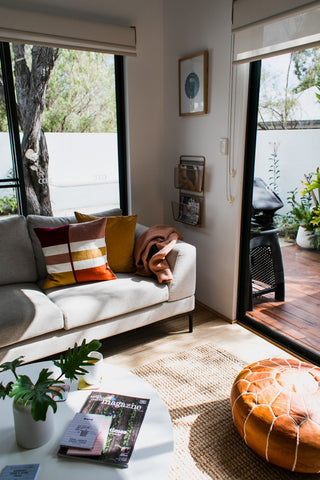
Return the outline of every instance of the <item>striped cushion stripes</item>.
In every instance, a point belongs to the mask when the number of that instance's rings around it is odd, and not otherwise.
[[[55,228],[33,228],[39,239],[46,262],[48,275],[43,287],[45,289],[64,285],[94,281],[99,281],[116,279],[116,277],[108,265],[105,238],[106,217],[100,219],[80,224],[71,224],[65,225]]]

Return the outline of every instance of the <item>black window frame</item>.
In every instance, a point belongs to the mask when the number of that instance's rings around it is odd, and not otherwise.
[[[12,160],[13,174],[13,178],[7,179],[0,179],[0,188],[15,188],[17,197],[19,214],[28,215],[27,208],[26,194],[23,173],[23,169],[19,131],[14,84],[10,51],[10,44],[5,42],[0,42],[0,56],[5,102],[7,116],[8,128]]]
[[[7,179],[0,179],[0,188],[15,188],[17,193],[18,207],[19,214],[28,216],[26,195],[23,171],[23,167],[16,102],[12,65],[10,51],[10,44],[6,42],[0,42],[0,57],[6,108],[8,124],[8,131],[10,142],[13,170],[13,178]],[[124,56],[114,55],[115,75],[116,107],[117,134],[118,154],[119,201],[120,207],[124,216],[128,214],[128,187],[127,164],[126,133],[125,91],[124,72]]]

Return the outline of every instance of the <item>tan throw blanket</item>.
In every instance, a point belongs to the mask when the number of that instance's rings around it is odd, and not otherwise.
[[[144,232],[136,241],[134,252],[135,263],[137,268],[136,274],[143,276],[151,276],[155,274],[159,283],[167,283],[171,281],[173,277],[173,275],[165,256],[172,250],[178,239],[183,240],[181,234],[174,228],[164,225],[155,225]]]

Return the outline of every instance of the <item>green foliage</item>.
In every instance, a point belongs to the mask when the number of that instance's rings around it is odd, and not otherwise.
[[[64,383],[60,380],[63,374],[66,378],[75,379],[80,375],[86,374],[85,366],[91,358],[87,355],[92,351],[98,350],[101,346],[101,342],[97,340],[93,340],[87,344],[84,339],[79,349],[76,342],[73,349],[68,349],[65,356],[61,355],[59,361],[53,361],[54,365],[60,368],[61,374],[56,378],[52,377],[53,373],[46,368],[42,369],[35,384],[31,380],[27,375],[18,375],[16,369],[23,363],[23,357],[19,357],[12,362],[6,362],[0,365],[0,373],[6,371],[11,371],[15,378],[15,382],[9,382],[5,386],[1,381],[0,388],[0,398],[4,399],[7,396],[13,397],[15,403],[21,401],[24,406],[31,401],[31,415],[35,421],[45,420],[48,408],[51,407],[55,413],[57,409],[56,401],[52,397],[53,389],[55,395],[61,398],[62,394],[57,388]]]
[[[303,50],[292,53],[295,67],[294,71],[296,75],[299,80],[299,84],[295,90],[297,92],[305,90],[311,87],[319,84],[320,80],[320,48],[313,48],[311,49]]]
[[[279,143],[273,142],[273,150],[269,158],[270,162],[270,165],[268,171],[270,175],[269,178],[269,185],[275,193],[279,194],[279,189],[278,182],[280,178],[280,174],[279,159],[277,152],[278,152]]]
[[[13,398],[16,404],[20,399],[24,407],[31,401],[31,415],[35,421],[45,420],[48,409],[50,405],[55,413],[58,407],[52,397],[52,389],[60,386],[63,382],[51,378],[52,372],[49,372],[48,369],[42,369],[39,375],[37,382],[33,384],[29,377],[25,375],[20,375],[17,380],[13,385],[9,396]],[[56,389],[54,394],[62,398],[62,393]]]
[[[59,360],[52,362],[61,369],[61,375],[63,375],[67,378],[72,380],[77,378],[78,375],[82,375],[88,372],[84,368],[90,359],[89,353],[97,350],[101,347],[101,343],[97,340],[93,340],[87,344],[84,339],[79,349],[75,343],[73,350],[69,348],[66,353],[65,356],[61,355]]]
[[[301,181],[305,188],[301,192],[301,198],[297,200],[298,189],[296,188],[288,193],[287,201],[291,208],[288,214],[277,221],[277,225],[280,231],[288,231],[296,229],[300,226],[303,226],[310,234],[310,238],[313,248],[320,249],[320,206],[319,202],[320,188],[320,172],[318,167],[316,172],[305,175],[305,181]]]
[[[70,50],[60,50],[59,55],[51,75],[46,95],[46,106],[43,118],[43,127],[46,132],[116,132],[116,106],[113,56],[95,53]]]
[[[18,211],[18,205],[17,200],[15,195],[14,194],[12,195],[8,195],[1,198],[0,199],[0,215],[16,214]]]
[[[319,103],[320,103],[320,79],[317,85],[317,88],[319,92],[319,93],[316,93],[316,97],[317,97]]]
[[[3,100],[0,95],[0,132],[8,132],[8,127],[6,111],[4,100]],[[0,82],[1,84],[1,80]]]
[[[45,132],[104,132],[113,133],[117,131],[116,118],[116,106],[113,55],[107,55],[98,53],[60,49],[59,54],[51,74],[46,94],[46,101],[43,119],[43,127]],[[0,131],[8,131],[6,111],[4,100],[0,94]],[[31,53],[32,46],[25,45],[27,63],[30,69],[32,65]],[[1,86],[1,73],[0,75],[0,88]]]
[[[276,227],[279,231],[279,235],[284,237],[285,241],[294,240],[296,237],[299,225],[295,219],[292,214],[292,212],[290,212],[286,214],[276,214],[274,218],[274,222]]]
[[[291,125],[297,119],[293,117],[293,113],[297,104],[298,93],[313,86],[320,88],[320,48],[314,48],[291,53],[290,55],[286,74],[276,70],[276,66],[273,63],[271,68],[268,68],[268,63],[264,63],[261,74],[259,109],[259,125],[262,129],[275,128],[280,128],[284,129],[288,128],[288,121]],[[320,92],[316,94],[318,99],[320,98]],[[278,122],[272,126],[269,122]]]

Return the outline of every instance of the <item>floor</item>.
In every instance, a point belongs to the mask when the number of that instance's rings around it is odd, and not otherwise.
[[[188,315],[183,315],[103,340],[103,345],[100,350],[103,354],[106,362],[125,368],[131,369],[153,361],[170,354],[186,350],[200,344],[213,343],[232,353],[249,364],[264,358],[280,356],[290,358],[289,354],[238,324],[231,324],[221,319],[217,315],[198,305],[194,314],[194,329],[193,333],[188,333]]]
[[[285,302],[275,302],[273,293],[261,297],[255,300],[254,310],[246,315],[259,322],[283,334],[287,337],[309,349],[319,354],[320,350],[320,330],[319,326],[320,310],[320,251],[305,250],[300,248],[295,244],[289,244],[281,248],[285,277]]]

